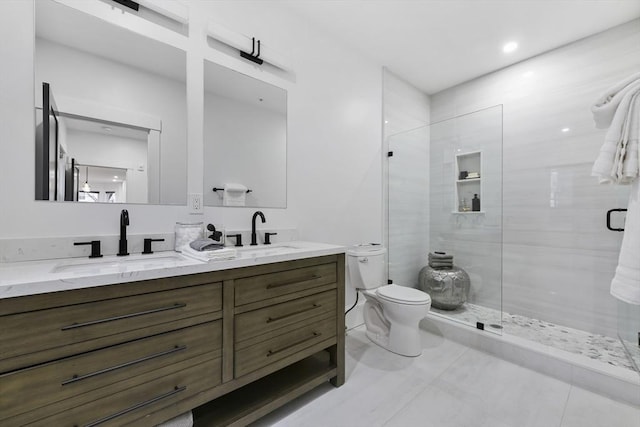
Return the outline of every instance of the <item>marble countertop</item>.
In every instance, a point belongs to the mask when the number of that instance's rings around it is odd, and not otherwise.
[[[0,263],[0,299],[121,283],[216,271],[251,266],[343,253],[346,248],[342,246],[311,242],[296,241],[279,244],[255,246],[247,246],[238,249],[237,257],[233,259],[203,262],[173,251],[157,252],[150,255],[131,255],[127,257],[107,256],[95,259],[83,258],[73,258],[5,263]]]

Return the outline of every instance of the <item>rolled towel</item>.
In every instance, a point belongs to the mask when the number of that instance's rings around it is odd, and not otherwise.
[[[453,259],[453,255],[447,255],[446,253],[442,252],[435,252],[433,253],[429,253],[428,256],[429,259],[447,260],[451,260]]]
[[[430,261],[429,264],[430,267],[435,268],[452,268],[453,266],[453,262],[444,262]]]

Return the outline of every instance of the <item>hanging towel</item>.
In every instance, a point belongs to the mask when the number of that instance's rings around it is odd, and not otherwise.
[[[624,96],[631,92],[637,91],[640,84],[640,72],[637,72],[607,90],[595,103],[591,108],[597,128],[602,129],[607,128],[611,123],[618,107]]]
[[[636,88],[635,92],[629,91],[619,103],[610,127],[605,136],[605,140],[592,169],[592,175],[598,177],[601,183],[630,184],[638,175],[638,140],[640,136],[640,81]]]
[[[610,89],[598,99],[592,109],[597,127],[602,128],[610,125],[605,137],[604,143],[593,167],[591,174],[599,178],[600,183],[632,184],[626,218],[624,233],[617,266],[610,291],[613,296],[625,302],[640,305],[640,148],[640,73],[635,73]]]
[[[623,301],[631,304],[640,305],[640,179],[636,179],[632,185],[631,190],[625,224],[625,229],[615,275],[611,284],[611,294],[615,297]]]
[[[246,201],[247,187],[241,184],[231,183],[227,183],[224,185],[223,196],[223,206],[246,206]]]

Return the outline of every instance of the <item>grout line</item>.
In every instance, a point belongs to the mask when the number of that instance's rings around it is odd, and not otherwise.
[[[564,421],[568,405],[570,397],[574,387],[576,387],[574,385],[570,384],[569,392],[567,394],[567,398],[566,398],[562,414],[560,421],[559,427],[563,427],[562,426],[564,423]]]

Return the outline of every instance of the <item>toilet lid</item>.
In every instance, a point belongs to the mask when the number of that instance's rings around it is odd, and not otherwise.
[[[432,300],[428,294],[417,289],[392,284],[378,288],[376,293],[380,297],[388,301],[407,304],[424,304],[428,303]]]

